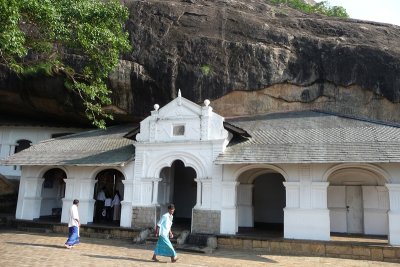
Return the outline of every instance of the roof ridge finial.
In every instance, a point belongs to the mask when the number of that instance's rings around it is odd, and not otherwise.
[[[179,90],[178,88],[178,96],[179,98],[182,97],[181,92],[180,88]]]

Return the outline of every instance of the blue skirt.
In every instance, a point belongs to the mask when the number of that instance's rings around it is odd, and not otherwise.
[[[74,226],[70,227],[69,228],[69,232],[68,239],[65,244],[71,246],[78,244],[80,243],[79,238],[78,227]]]
[[[162,236],[159,236],[154,252],[155,256],[156,255],[171,257],[175,257],[176,255],[176,253],[169,239]]]

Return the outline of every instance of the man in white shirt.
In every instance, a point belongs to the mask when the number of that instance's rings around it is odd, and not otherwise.
[[[68,239],[65,244],[65,247],[69,249],[73,247],[75,245],[79,244],[79,232],[80,222],[78,209],[79,201],[78,199],[74,199],[73,204],[70,209],[69,212],[69,224],[68,222],[69,232]]]
[[[159,237],[152,259],[153,261],[158,262],[157,255],[163,256],[170,257],[172,264],[178,260],[177,255],[169,239],[169,238],[173,238],[173,234],[171,228],[173,221],[173,214],[175,210],[174,204],[170,204],[168,207],[168,212],[163,215],[160,220],[157,224],[156,229],[156,236]]]

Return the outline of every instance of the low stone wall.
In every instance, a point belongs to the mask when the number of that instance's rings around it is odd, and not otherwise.
[[[160,216],[160,207],[157,207],[153,206],[151,207],[133,207],[132,210],[132,227],[137,229],[150,228],[154,228],[156,223]]]
[[[80,229],[80,235],[86,237],[102,238],[109,239],[133,239],[139,235],[140,231],[127,228],[121,228],[117,227],[113,228],[97,226],[90,226],[82,225]],[[53,225],[52,231],[56,233],[61,233],[68,234],[68,227],[65,225]]]
[[[80,230],[80,235],[85,237],[89,237],[111,239],[132,239],[136,238],[140,233],[140,231],[135,229],[119,227],[117,226],[109,226],[93,225],[90,224],[86,225],[81,225]],[[15,228],[18,230],[30,232],[51,233],[55,233],[64,234],[67,238],[68,232],[68,225],[64,223],[55,223],[41,222],[25,220],[17,220],[13,219],[12,222],[11,227]]]
[[[194,209],[193,211],[192,224],[192,232],[195,233],[220,234],[220,227],[221,215],[220,211],[212,210],[202,210]]]
[[[218,236],[218,248],[235,249],[250,250],[261,251],[273,254],[288,255],[314,256],[353,259],[394,262],[400,263],[400,247],[393,247],[385,245],[376,245],[352,244],[334,241],[320,241],[298,240],[258,240],[227,236]]]

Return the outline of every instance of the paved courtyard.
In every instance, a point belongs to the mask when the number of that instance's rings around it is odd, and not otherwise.
[[[212,254],[199,254],[182,252],[178,251],[179,261],[176,263],[170,263],[168,258],[158,257],[163,262],[155,263],[150,260],[152,253],[152,246],[144,245],[135,245],[127,240],[118,240],[87,238],[81,238],[81,244],[73,249],[67,250],[63,245],[67,237],[56,234],[38,234],[6,230],[0,230],[0,266],[38,266],[42,267],[57,266],[91,266],[95,267],[104,266],[167,266],[261,266],[344,266],[400,266],[399,264],[369,261],[328,258],[270,255],[259,252],[255,252],[231,250],[218,250]]]

